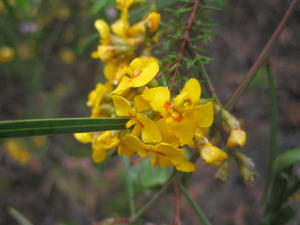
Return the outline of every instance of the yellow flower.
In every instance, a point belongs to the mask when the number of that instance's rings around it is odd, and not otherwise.
[[[245,145],[246,141],[246,132],[239,128],[235,129],[231,129],[229,137],[227,141],[227,147],[229,148],[233,148],[237,146],[243,147]]]
[[[32,157],[25,147],[18,141],[14,140],[8,140],[4,142],[4,145],[7,151],[7,152],[12,159],[22,164],[24,164],[28,163],[31,159]]]
[[[94,161],[94,162],[99,163],[105,160],[107,156],[107,150],[111,149],[117,146],[118,145],[120,140],[115,136],[116,132],[110,131],[106,131],[102,133],[99,136],[93,140],[92,145],[93,152],[92,153],[92,157]]]
[[[160,166],[162,168],[166,168],[171,165],[175,166],[176,169],[183,172],[191,172],[195,170],[195,165],[189,161],[185,160],[185,152],[183,149],[177,148],[169,144],[165,143],[161,143],[154,145],[145,144],[135,136],[131,135],[127,135],[122,142],[123,144],[122,149],[123,153],[124,151],[131,152],[132,155],[134,151],[142,157],[147,157],[147,156],[151,157],[151,165],[154,167]]]
[[[100,19],[99,19],[95,21],[94,25],[98,32],[99,32],[101,39],[102,40],[100,40],[103,45],[108,44],[111,42],[111,38],[110,29],[108,25],[104,20]]]
[[[75,139],[76,139],[80,142],[86,144],[92,142],[93,138],[93,133],[91,132],[87,132],[89,133],[75,133],[74,135]]]
[[[200,148],[200,154],[204,161],[209,164],[218,165],[229,156],[223,151],[217,147],[208,142],[209,143],[204,144],[203,147]]]
[[[148,101],[153,109],[154,110],[160,113],[162,117],[165,121],[166,126],[160,126],[161,131],[162,129],[166,130],[161,132],[166,134],[169,133],[175,135],[179,140],[181,145],[186,145],[193,146],[193,137],[195,132],[197,128],[205,128],[210,127],[213,121],[213,104],[209,102],[205,104],[199,104],[200,97],[201,93],[201,89],[200,85],[196,79],[190,79],[185,85],[180,94],[172,101],[170,99],[170,90],[166,87],[160,87],[152,88],[145,90],[141,96],[147,101]]]
[[[74,63],[74,61],[76,57],[73,51],[72,51],[68,49],[62,49],[59,53],[59,57],[61,61],[67,64],[71,64],[73,61]]]
[[[142,139],[143,141],[149,143],[153,142],[155,143],[161,141],[161,136],[159,130],[157,126],[153,121],[143,114],[136,111],[125,98],[121,97],[122,96],[113,95],[112,97],[114,105],[116,110],[116,114],[119,116],[124,116],[132,118],[126,124],[126,128],[134,127],[131,133],[138,137],[141,133]]]
[[[160,21],[160,14],[156,12],[151,12],[148,16],[146,20],[146,23],[149,28],[151,33],[156,33],[159,27]]]
[[[12,61],[15,55],[15,50],[10,47],[6,46],[2,46],[1,48],[0,46],[0,63],[6,63]]]
[[[105,77],[108,81],[109,83],[118,84],[119,82],[119,81],[123,75],[124,68],[125,69],[128,65],[128,63],[126,61],[112,60],[105,64],[103,72]]]
[[[159,66],[157,61],[155,58],[151,57],[141,57],[139,58],[135,58],[126,69],[124,72],[124,75],[121,80],[119,86],[111,93],[121,95],[131,88],[143,87],[144,86],[152,80],[157,74],[159,70]]]
[[[103,83],[98,83],[93,91],[91,91],[88,97],[88,100],[86,104],[91,108],[92,114],[91,112],[91,117],[95,117],[108,116],[105,114],[110,114],[109,112],[105,112],[104,107],[105,109],[104,101],[105,103],[105,98],[110,96],[110,92],[112,88],[110,83],[102,84]]]

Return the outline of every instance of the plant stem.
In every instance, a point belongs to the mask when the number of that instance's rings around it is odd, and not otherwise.
[[[280,21],[271,37],[268,41],[263,49],[252,66],[251,67],[238,87],[229,99],[225,106],[226,110],[231,110],[237,102],[255,76],[258,71],[265,62],[276,42],[276,41],[281,33],[289,18],[292,14],[296,8],[296,6],[298,2],[298,0],[292,0],[292,1],[289,7]]]
[[[173,89],[176,77],[179,72],[180,65],[183,59],[184,53],[186,48],[187,48],[189,40],[190,32],[195,19],[197,13],[200,8],[200,0],[194,0],[194,4],[192,10],[192,11],[186,23],[186,26],[185,31],[181,39],[182,40],[178,53],[178,57],[174,64],[174,68],[170,76],[170,92]]]
[[[180,200],[179,187],[177,182],[175,185],[174,183],[174,187],[175,203],[175,214],[174,223],[172,224],[176,225],[180,225],[181,224],[180,209]]]
[[[173,182],[175,180],[176,176],[178,173],[175,171],[170,178],[163,186],[160,191],[155,194],[152,199],[148,202],[135,214],[130,218],[130,224],[132,224],[137,221],[138,218],[154,204],[162,195],[169,187]]]
[[[211,223],[210,222],[201,209],[198,205],[192,198],[189,193],[184,186],[180,183],[180,188],[184,195],[196,214],[201,224],[206,225],[211,225]]]
[[[125,170],[127,173],[126,180],[127,192],[129,204],[130,216],[134,215],[135,211],[135,206],[134,193],[134,189],[131,174],[130,159],[124,156],[123,159]]]
[[[278,151],[277,142],[277,135],[278,131],[277,127],[278,121],[278,106],[277,99],[276,86],[270,64],[268,62],[267,64],[267,74],[269,86],[269,92],[270,112],[270,150],[269,157],[270,155],[269,167],[269,171],[271,171],[271,166],[276,156]]]

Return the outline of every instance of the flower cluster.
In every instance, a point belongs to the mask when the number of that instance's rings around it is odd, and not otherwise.
[[[99,46],[92,56],[99,59],[105,63],[103,72],[108,82],[97,84],[95,89],[89,94],[87,104],[91,109],[91,117],[124,117],[129,118],[125,130],[84,133],[75,133],[75,138],[83,143],[91,143],[93,151],[92,155],[94,162],[102,162],[112,153],[112,149],[116,149],[118,154],[125,155],[129,157],[138,156],[144,158],[148,156],[151,160],[151,166],[165,168],[172,165],[178,170],[184,172],[191,172],[195,170],[195,164],[188,160],[191,151],[197,150],[204,161],[210,164],[218,165],[228,157],[226,153],[211,143],[208,137],[208,132],[214,120],[214,103],[201,97],[201,87],[198,81],[193,78],[187,80],[182,89],[176,96],[172,96],[169,87],[159,86],[155,78],[159,72],[159,61],[151,55],[151,43],[158,40],[157,30],[159,26],[160,16],[157,12],[152,12],[141,21],[132,25],[128,22],[128,11],[133,4],[134,0],[116,0],[117,7],[120,11],[120,17],[110,28],[104,20],[96,20],[95,25],[101,37]],[[229,147],[234,146],[234,137],[230,137],[228,143]]]

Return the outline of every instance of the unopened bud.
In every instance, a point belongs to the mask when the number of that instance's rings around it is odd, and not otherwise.
[[[237,152],[235,153],[236,159],[237,159],[239,164],[243,166],[248,168],[253,169],[255,168],[255,165],[252,159],[243,154],[239,152]]]
[[[241,175],[244,181],[244,182],[247,186],[252,184],[254,182],[255,178],[255,174],[253,170],[243,166],[240,166],[239,169]]]
[[[229,174],[229,164],[228,160],[225,160],[221,165],[215,175],[215,178],[222,180],[224,182],[228,180]]]
[[[246,141],[246,132],[239,128],[237,129],[231,129],[229,137],[227,141],[227,148],[232,148],[238,146],[243,147],[245,145]]]

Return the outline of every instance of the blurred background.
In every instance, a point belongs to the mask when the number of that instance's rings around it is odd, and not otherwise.
[[[90,54],[97,47],[99,37],[93,25],[95,19],[100,18],[113,22],[119,14],[115,9],[113,0],[70,0],[66,1],[52,0],[0,0],[0,120],[67,117],[88,117],[89,111],[85,104],[87,95],[102,78],[102,64],[97,60],[91,59]],[[114,216],[125,217],[129,215],[126,188],[126,178],[129,172],[124,168],[124,159],[113,157],[101,164],[94,164],[90,157],[90,146],[79,143],[70,135],[51,136],[0,140],[0,224],[12,225],[19,224],[14,209],[21,213],[35,225],[74,225],[89,224]],[[241,119],[248,134],[248,143],[244,151],[253,159],[257,166],[257,179],[252,186],[246,187],[234,169],[228,182],[223,183],[214,179],[215,167],[198,163],[198,171],[192,177],[189,191],[203,209],[213,224],[236,224],[241,225],[254,224],[262,213],[260,199],[267,169],[269,139],[269,113],[268,86],[263,69],[258,75],[232,112]],[[221,100],[225,103],[239,83],[271,35],[290,2],[286,0],[229,0],[224,2],[222,11],[211,11],[208,16],[218,24],[214,29],[216,33],[211,44],[204,47],[214,61],[206,67],[211,77]],[[270,62],[276,79],[279,108],[279,150],[283,151],[300,146],[300,69],[299,65],[300,49],[300,6],[291,18],[270,57]],[[137,205],[142,205],[155,192],[171,171],[149,168],[142,163],[135,166],[129,171],[135,185]],[[174,195],[172,190],[142,217],[145,224],[171,224],[174,214]],[[196,217],[187,203],[182,200],[182,224],[198,224]],[[299,200],[293,200],[295,206],[299,205]],[[164,21],[164,11],[159,11]]]

